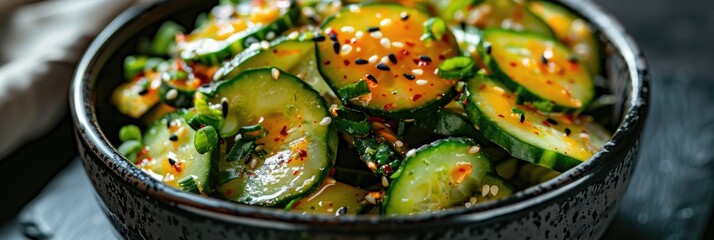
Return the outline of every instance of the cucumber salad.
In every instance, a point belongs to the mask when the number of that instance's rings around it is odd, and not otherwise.
[[[609,140],[612,120],[608,119],[613,97],[593,80],[601,77],[601,49],[591,26],[575,13],[556,3],[540,0],[368,1],[292,0],[225,0],[197,19],[194,27],[164,22],[154,35],[139,39],[136,52],[124,60],[124,81],[115,90],[111,98],[119,112],[136,120],[120,129],[118,151],[149,175],[180,190],[243,204],[282,209],[307,214],[379,214],[387,216],[435,212],[450,208],[465,207],[509,197],[520,190],[548,180],[587,160]]]

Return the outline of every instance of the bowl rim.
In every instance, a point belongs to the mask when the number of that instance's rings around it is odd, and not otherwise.
[[[336,217],[325,215],[304,215],[276,209],[238,204],[215,198],[190,194],[168,186],[144,173],[119,154],[100,129],[95,112],[94,96],[91,90],[96,80],[91,74],[100,68],[98,58],[104,54],[105,47],[130,24],[143,15],[162,7],[169,1],[162,1],[129,9],[120,15],[107,26],[92,43],[83,56],[76,70],[69,94],[71,112],[79,140],[90,145],[100,161],[111,169],[126,186],[139,191],[158,201],[198,215],[234,223],[260,227],[288,230],[307,230],[336,231],[360,229],[371,231],[389,231],[420,228],[426,225],[483,224],[542,207],[583,189],[602,175],[602,170],[623,160],[614,157],[635,145],[647,115],[649,99],[649,75],[646,62],[641,51],[619,22],[590,0],[554,0],[562,5],[573,10],[582,16],[611,43],[615,51],[622,55],[631,81],[627,94],[630,100],[629,106],[622,121],[610,140],[598,152],[585,162],[548,181],[518,192],[514,196],[501,200],[477,205],[470,208],[455,208],[435,213],[404,216],[376,216],[364,215]]]

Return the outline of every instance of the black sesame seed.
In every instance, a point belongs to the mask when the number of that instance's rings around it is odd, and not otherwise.
[[[492,48],[491,44],[486,43],[485,46],[486,53],[490,55],[492,50]]]
[[[313,36],[312,41],[318,42],[321,42],[326,40],[325,36],[321,35],[319,35],[314,37]]]
[[[425,62],[432,62],[431,58],[425,55],[421,55],[420,54],[419,59]]]
[[[166,123],[166,127],[169,128],[170,128],[171,124],[171,119],[168,117],[165,118]]]
[[[569,136],[571,133],[571,129],[567,128],[565,128],[565,132],[566,136]]]
[[[222,114],[224,118],[226,118],[228,113],[228,102],[226,101],[222,101],[221,106]]]
[[[414,75],[410,74],[403,74],[403,76],[409,80],[414,80],[416,77]]]
[[[334,33],[329,33],[328,35],[331,40],[333,41],[337,41],[337,35]]]
[[[244,162],[244,164],[248,165],[251,161],[252,159],[252,155],[254,154],[248,154],[245,159]]]
[[[409,19],[409,17],[408,13],[404,12],[403,11],[400,15],[401,20],[405,21]]]
[[[546,64],[548,63],[548,59],[543,55],[540,56],[541,63],[542,61],[542,64]]]
[[[463,21],[459,23],[461,29],[464,30],[465,30],[467,25],[466,26],[466,22],[463,22]]]
[[[339,42],[335,41],[333,44],[333,49],[335,53],[335,54],[339,54],[340,52],[340,46]]]
[[[142,96],[148,94],[148,89],[145,89],[141,90],[138,94]]]
[[[390,67],[383,63],[380,63],[376,65],[376,68],[383,71],[390,71]]]
[[[575,57],[577,56],[571,55],[569,56],[568,57],[568,61],[572,63],[578,63],[578,59]]]
[[[553,125],[558,125],[558,122],[556,120],[549,118],[548,117],[547,122]]]
[[[170,157],[169,156],[168,160],[170,164],[170,165],[174,166],[176,164],[176,160],[175,160]]]
[[[388,56],[388,57],[391,63],[392,62],[393,64],[397,64],[397,60],[396,56],[392,53],[391,52]]]
[[[375,83],[376,84],[378,83],[377,79],[372,75],[371,74],[367,74],[366,77],[369,80]]]
[[[525,120],[525,114],[521,114],[520,117],[520,123],[523,123]]]
[[[343,206],[343,207],[338,208],[336,212],[335,216],[341,216],[347,214],[347,212],[348,208]]]
[[[363,65],[368,63],[368,61],[364,59],[358,58],[355,60],[355,64],[359,65]]]
[[[176,134],[172,134],[171,136],[170,134],[169,140],[173,142],[179,141],[178,140],[178,136]]]
[[[380,28],[378,27],[369,27],[368,26],[367,31],[371,33],[371,32],[375,32],[380,30]]]

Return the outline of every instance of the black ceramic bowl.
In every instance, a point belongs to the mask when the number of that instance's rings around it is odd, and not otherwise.
[[[182,192],[158,181],[141,171],[119,154],[112,143],[118,142],[116,134],[120,126],[128,121],[110,105],[110,92],[122,79],[121,67],[123,59],[135,49],[137,39],[156,30],[159,24],[167,20],[172,20],[189,25],[198,14],[209,9],[215,3],[201,0],[186,1],[168,1],[129,10],[112,22],[93,43],[79,65],[71,90],[70,98],[78,145],[86,169],[106,214],[120,235],[130,239],[204,239],[227,238],[255,239],[336,238],[424,239],[443,238],[486,239],[599,238],[611,221],[631,176],[647,110],[648,98],[648,76],[645,63],[640,51],[618,22],[588,0],[562,0],[562,4],[579,13],[593,24],[603,43],[605,54],[605,77],[599,80],[619,99],[612,116],[620,123],[611,141],[588,161],[545,183],[526,189],[504,200],[430,214],[395,217],[365,216],[350,216],[338,217],[294,214],[277,209],[248,206]]]

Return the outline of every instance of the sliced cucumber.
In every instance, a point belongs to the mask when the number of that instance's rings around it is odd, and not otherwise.
[[[162,77],[161,85],[159,89],[159,94],[161,101],[171,106],[179,108],[187,108],[193,106],[193,100],[195,92],[202,84],[201,80],[190,75],[188,73],[181,71],[169,71],[162,73]]]
[[[214,16],[209,22],[182,39],[177,44],[179,55],[182,59],[192,62],[197,62],[207,65],[218,65],[224,60],[241,52],[252,44],[257,44],[264,40],[271,40],[294,25],[299,15],[299,10],[294,2],[288,0],[256,1],[246,1],[238,5],[220,5],[221,10],[214,10],[214,12],[231,13],[226,16]]]
[[[554,32],[558,39],[573,50],[573,52],[593,76],[600,73],[601,64],[599,43],[592,29],[588,23],[578,15],[564,7],[553,2],[537,0],[529,2],[528,6],[531,11],[546,22]]]
[[[490,29],[482,32],[483,36],[479,50],[481,57],[496,77],[504,82],[505,87],[519,94],[520,98],[527,101],[551,103],[561,108],[555,111],[569,109],[580,110],[586,107],[594,98],[594,84],[592,78],[586,69],[582,67],[580,63],[572,59],[573,53],[565,46],[552,39],[533,34],[521,33],[506,30]]]
[[[454,136],[471,137],[481,134],[474,127],[470,120],[464,115],[450,110],[442,109],[436,112],[416,119],[415,125],[428,130],[436,134],[444,136]]]
[[[329,174],[336,154],[338,140],[336,130],[328,124],[329,115],[323,98],[308,85],[296,77],[275,68],[262,68],[244,71],[232,79],[218,83],[210,99],[210,103],[223,105],[226,114],[220,132],[220,136],[234,138],[241,127],[262,124],[267,132],[265,136],[256,140],[255,144],[262,149],[253,152],[251,157],[243,161],[220,162],[220,172],[232,172],[226,183],[219,187],[219,196],[229,200],[252,205],[271,206],[283,206],[292,200],[306,196],[315,190]]]
[[[435,70],[443,60],[458,55],[458,47],[452,34],[446,28],[439,32],[443,37],[439,40],[429,39],[423,41],[419,40],[424,34],[424,25],[429,19],[428,15],[415,9],[405,7],[395,4],[364,4],[347,6],[342,11],[326,20],[321,27],[325,40],[317,42],[317,64],[320,72],[327,82],[342,100],[346,98],[338,95],[341,88],[363,80],[369,82],[370,93],[348,100],[344,104],[363,111],[369,114],[391,119],[412,118],[434,110],[448,103],[455,94],[454,87],[457,81],[443,79],[438,76]]]
[[[137,164],[141,169],[165,183],[176,188],[181,188],[179,180],[192,176],[196,182],[201,192],[207,194],[211,193],[215,185],[214,178],[217,169],[213,159],[218,159],[218,151],[209,152],[204,154],[199,154],[193,144],[194,140],[195,132],[183,119],[183,112],[174,112],[166,115],[152,124],[145,133],[143,138],[146,149],[138,155]]]
[[[112,101],[119,111],[123,114],[133,118],[139,118],[160,101],[159,94],[158,94],[161,83],[161,79],[159,73],[152,71],[148,71],[141,77],[136,77],[133,81],[124,83],[118,86],[114,91],[112,95]]]
[[[478,1],[456,0],[454,1],[439,1],[436,5],[440,15],[451,23],[464,23],[475,26],[481,29],[492,28],[500,28],[509,29],[517,31],[524,31],[537,33],[546,36],[555,36],[553,32],[547,24],[528,10],[526,6],[515,0],[484,0]]]
[[[465,102],[467,113],[479,130],[491,141],[502,147],[514,157],[532,162],[561,172],[575,166],[591,157],[610,137],[606,130],[586,117],[576,117],[570,114],[554,114],[546,115],[529,106],[517,105],[516,100],[516,95],[504,89],[503,85],[484,75],[480,75],[468,81],[466,89],[467,98]]]
[[[478,146],[473,140],[461,138],[441,139],[429,145],[421,146],[413,155],[409,154],[399,172],[395,173],[395,178],[389,186],[382,205],[383,215],[399,215],[439,211],[463,203],[476,193],[482,185],[486,176],[494,172],[493,164],[487,155],[478,151]]]
[[[327,214],[339,216],[349,214],[357,214],[365,212],[368,208],[369,204],[366,202],[365,197],[369,192],[343,183],[338,182],[332,178],[328,178],[314,193],[293,203],[291,211],[307,214],[317,213],[320,214]]]

